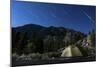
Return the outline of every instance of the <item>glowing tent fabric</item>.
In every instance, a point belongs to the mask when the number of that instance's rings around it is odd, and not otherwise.
[[[82,56],[82,54],[78,47],[74,46],[69,46],[65,48],[62,52],[61,56],[64,57],[73,57],[78,56]]]

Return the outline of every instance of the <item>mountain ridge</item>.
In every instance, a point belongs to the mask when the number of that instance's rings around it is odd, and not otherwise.
[[[56,51],[61,48],[67,46],[71,44],[73,44],[79,40],[84,38],[85,37],[87,36],[85,34],[78,31],[76,31],[72,29],[67,29],[63,27],[56,27],[52,26],[48,27],[44,27],[39,25],[31,24],[27,24],[29,25],[19,26],[21,27],[12,28],[12,41],[13,39],[12,44],[14,46],[12,46],[15,50],[15,48],[23,52],[23,51],[26,52],[28,52],[23,50],[27,49],[24,47],[29,47],[27,46],[31,44],[29,43],[33,44],[30,46],[34,46],[34,48],[32,48],[32,52],[38,52],[40,53],[45,52]],[[13,51],[15,51],[14,49]],[[31,49],[30,50],[31,52]]]
[[[67,28],[60,26],[59,27],[51,26],[48,27],[36,24],[25,24],[25,25],[14,27],[12,27],[12,29],[16,29],[20,28],[18,29],[25,27],[31,27],[29,28],[33,27],[44,28],[56,28],[66,30],[64,29],[68,30],[72,30],[78,32],[80,32],[80,31],[69,28]],[[82,32],[80,33],[85,34],[86,36],[86,34]]]

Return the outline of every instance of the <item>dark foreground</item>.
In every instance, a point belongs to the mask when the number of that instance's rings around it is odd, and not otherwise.
[[[14,61],[13,59],[12,64],[11,66],[13,67],[17,66],[21,66],[34,65],[38,65],[49,64],[53,64],[64,63],[68,63],[81,62],[85,62],[96,61],[96,57],[73,57],[69,58],[60,58],[56,59],[58,58],[55,59],[43,60],[32,60],[28,61],[30,60],[24,61],[19,60],[21,61]]]

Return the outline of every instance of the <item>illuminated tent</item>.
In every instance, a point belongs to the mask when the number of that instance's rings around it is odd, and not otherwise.
[[[62,51],[61,57],[71,57],[82,56],[82,54],[78,47],[77,46],[73,46],[71,45],[67,47]]]

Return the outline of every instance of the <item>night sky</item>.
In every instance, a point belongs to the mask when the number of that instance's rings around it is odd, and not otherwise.
[[[95,14],[96,10],[95,11],[96,7],[94,6],[86,6],[74,5],[54,4],[41,3],[31,2],[33,3],[29,2],[18,2],[14,1],[12,5],[12,27],[23,26],[21,25],[30,24],[36,24],[47,27],[51,26],[60,27],[70,28],[75,30],[80,31],[87,34],[87,33],[93,29],[95,29],[96,21]]]

